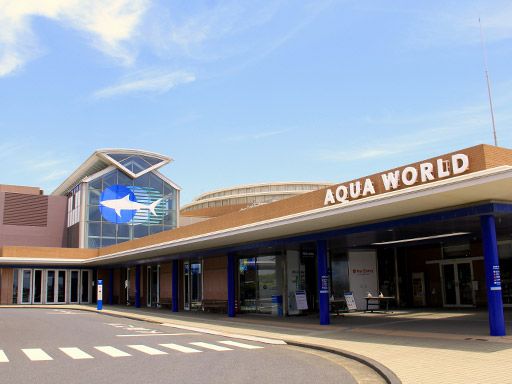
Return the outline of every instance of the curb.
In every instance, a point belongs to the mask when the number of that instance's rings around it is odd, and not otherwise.
[[[354,360],[358,362],[367,366],[378,374],[389,384],[402,384],[402,381],[397,377],[395,373],[385,366],[377,361],[362,355],[339,349],[312,344],[305,343],[301,343],[293,341],[283,340],[289,345],[318,350],[334,354],[350,359]]]

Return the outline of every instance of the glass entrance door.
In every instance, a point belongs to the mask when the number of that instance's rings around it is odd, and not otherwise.
[[[184,261],[184,310],[196,310],[201,309],[202,301],[202,263],[199,261]]]
[[[160,266],[147,266],[147,307],[154,307],[158,306],[159,302],[159,275]]]
[[[43,287],[43,271],[39,269],[36,269],[32,272],[34,273],[33,282],[33,303],[36,304],[41,304],[43,299],[42,295]]]
[[[65,270],[58,270],[57,273],[57,303],[62,304],[62,303],[66,303],[66,277],[67,271]]]
[[[79,301],[79,275],[80,271],[76,270],[71,270],[70,273],[70,283],[69,302],[72,303],[78,303]]]
[[[20,272],[22,273],[21,296],[21,303],[24,304],[31,304],[32,294],[32,270],[28,269],[24,269]]]
[[[474,306],[474,295],[472,282],[473,278],[472,267],[471,262],[460,262],[456,263],[453,263],[441,265],[442,271],[444,306]]]
[[[278,304],[273,302],[282,294],[282,280],[279,276],[283,274],[283,269],[279,266],[277,255],[266,255],[239,259],[239,266],[240,308],[243,312],[254,312],[272,314],[270,313],[278,314],[275,310]]]
[[[56,271],[54,270],[47,270],[46,273],[46,300],[45,300],[47,304],[51,304],[55,303],[56,299],[55,297],[56,277]]]
[[[457,265],[458,286],[459,290],[459,301],[460,305],[474,305],[473,295],[472,274],[471,263],[462,263]]]
[[[49,304],[56,304],[54,303],[62,304],[66,303],[67,275],[67,270],[46,270],[46,303]]]
[[[81,271],[80,298],[80,303],[84,303],[85,304],[90,303],[91,291],[91,271],[87,270],[83,270]]]

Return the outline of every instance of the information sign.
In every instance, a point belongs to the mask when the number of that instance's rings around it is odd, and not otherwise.
[[[98,280],[97,289],[97,308],[98,310],[102,310],[102,292],[103,282],[102,280]]]
[[[306,296],[306,292],[303,290],[297,290],[299,291],[295,291],[295,296],[297,308],[299,310],[306,310],[308,309],[308,305]]]
[[[349,291],[348,292],[344,292],[344,295],[346,303],[348,310],[357,310],[357,308],[353,293],[354,292]]]
[[[321,278],[321,284],[320,293],[330,293],[328,292],[329,288],[329,276],[327,275],[322,275]]]
[[[501,290],[501,281],[500,270],[499,265],[493,265],[492,271],[493,275],[493,279],[492,284],[490,288],[491,291],[496,291]]]

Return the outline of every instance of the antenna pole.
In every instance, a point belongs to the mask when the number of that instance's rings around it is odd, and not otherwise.
[[[492,99],[492,95],[491,90],[487,64],[487,58],[484,39],[482,27],[480,17],[479,19],[480,35],[483,55],[484,67],[487,85],[488,94],[489,102],[491,117],[493,133],[494,141],[494,146],[498,146],[494,114]]]

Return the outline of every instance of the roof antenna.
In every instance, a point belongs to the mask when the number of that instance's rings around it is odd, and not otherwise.
[[[487,85],[488,94],[491,117],[494,141],[494,146],[498,146],[494,114],[492,100],[491,90],[487,64],[487,58],[484,39],[481,22],[480,17],[478,19],[479,22],[481,42],[483,55],[484,67]]]

